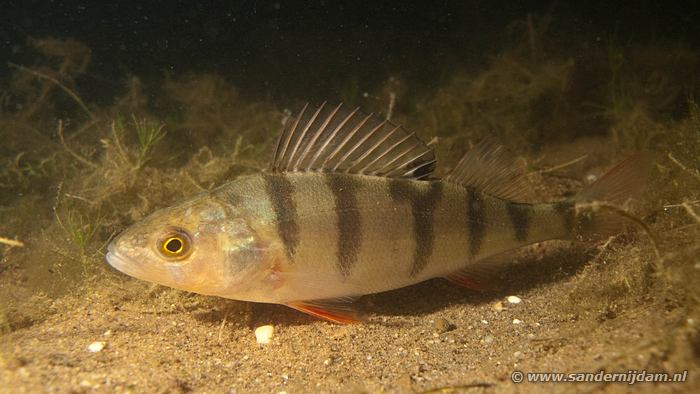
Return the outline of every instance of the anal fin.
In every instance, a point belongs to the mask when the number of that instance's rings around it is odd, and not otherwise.
[[[293,309],[339,324],[346,324],[357,323],[365,320],[361,314],[350,305],[356,298],[341,298],[320,300],[302,301],[295,301],[285,304]]]

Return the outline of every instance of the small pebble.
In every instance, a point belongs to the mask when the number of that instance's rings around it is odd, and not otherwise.
[[[512,304],[519,304],[522,302],[521,298],[520,298],[516,296],[512,295],[507,297],[507,301]]]
[[[98,341],[91,343],[87,348],[88,351],[94,353],[101,352],[104,348],[106,343],[101,341]]]
[[[517,319],[513,319],[512,323],[515,324],[519,324],[523,323],[523,321],[519,319],[515,318]]]
[[[255,329],[256,340],[258,344],[269,344],[274,334],[274,327],[271,325],[265,325],[259,327]]]
[[[94,387],[92,382],[91,382],[88,380],[83,380],[79,383],[80,387],[86,388],[90,388]]]
[[[454,330],[457,327],[445,318],[437,318],[434,322],[434,326],[437,332],[439,333],[443,333]]]

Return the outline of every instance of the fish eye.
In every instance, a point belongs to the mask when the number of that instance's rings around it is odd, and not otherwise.
[[[180,259],[186,257],[190,250],[190,239],[186,232],[179,230],[175,230],[168,233],[158,241],[158,250],[164,257],[174,259]]]

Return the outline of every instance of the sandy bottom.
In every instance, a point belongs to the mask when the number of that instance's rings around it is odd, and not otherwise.
[[[537,244],[518,252],[500,275],[498,290],[484,295],[438,279],[395,291],[361,298],[357,306],[370,316],[367,323],[342,326],[318,320],[283,306],[246,303],[189,294],[134,280],[109,269],[84,281],[79,289],[52,300],[26,291],[13,274],[5,272],[0,289],[31,300],[19,311],[10,310],[17,328],[3,335],[0,369],[0,392],[290,392],[535,392],[607,391],[692,392],[700,387],[697,363],[700,352],[694,296],[678,283],[698,283],[698,269],[688,268],[694,258],[671,255],[688,237],[679,233],[659,244],[663,254],[668,255],[661,270],[648,238],[640,232],[618,236],[599,246],[556,242]],[[688,373],[685,383],[542,383],[513,383],[513,372],[595,373],[599,371],[618,372],[634,371]],[[254,329],[267,324],[274,325],[274,336],[268,345],[257,344]],[[547,190],[569,189],[567,178],[546,178]],[[507,296],[518,296],[522,302],[510,303]],[[6,253],[5,261],[22,255]]]

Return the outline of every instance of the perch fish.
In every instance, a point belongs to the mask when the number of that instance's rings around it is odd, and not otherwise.
[[[314,110],[306,106],[286,123],[267,171],[240,177],[175,206],[160,210],[123,231],[108,247],[106,259],[116,269],[133,277],[191,292],[253,302],[278,303],[340,324],[361,320],[350,303],[359,296],[401,288],[439,276],[476,290],[489,287],[484,273],[494,266],[488,257],[532,243],[554,239],[596,240],[619,231],[621,219],[601,210],[579,210],[579,206],[595,200],[618,203],[637,193],[643,176],[637,157],[625,160],[574,197],[555,203],[528,203],[528,185],[522,172],[501,146],[487,140],[476,145],[443,180],[432,177],[436,162],[434,151],[407,130],[379,117],[324,104]]]

